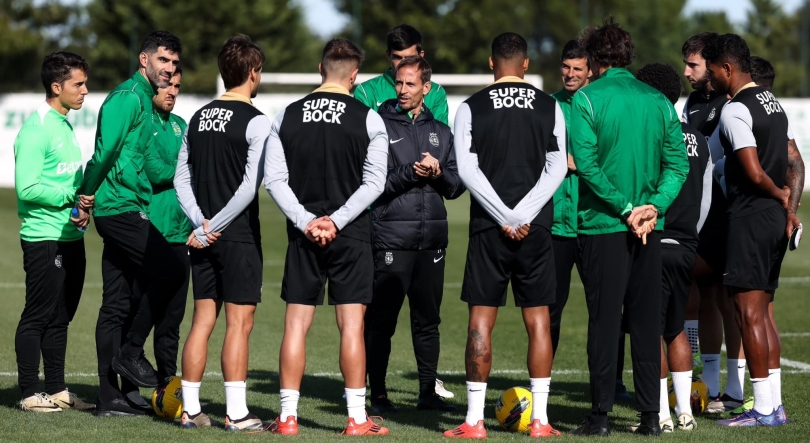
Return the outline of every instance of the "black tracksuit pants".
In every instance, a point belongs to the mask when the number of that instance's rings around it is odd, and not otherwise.
[[[577,238],[572,238],[556,236],[552,236],[552,241],[556,273],[556,299],[554,303],[549,305],[550,325],[551,336],[553,351],[555,356],[559,343],[562,315],[568,299],[570,290],[571,271],[576,264],[578,272],[582,273],[580,262]]]
[[[647,244],[643,246],[640,239],[628,232],[585,236],[579,236],[582,265],[582,274],[589,314],[588,342],[587,347],[593,412],[612,412],[614,400],[617,360],[617,349],[619,345],[620,327],[623,320],[630,336],[633,368],[633,376],[637,398],[637,407],[640,412],[658,412],[660,391],[661,270],[660,232],[654,232],[647,236]]]
[[[86,263],[84,239],[69,242],[49,241],[30,242],[21,240],[24,270],[26,274],[26,292],[25,305],[16,332],[15,343],[18,371],[18,383],[22,391],[22,398],[27,398],[40,391],[39,374],[40,355],[43,361],[45,380],[45,393],[55,394],[66,389],[64,377],[68,330],[68,326],[75,314],[81,297],[85,276]]]
[[[409,302],[412,338],[419,379],[419,397],[426,397],[434,394],[440,348],[439,326],[440,322],[440,309],[443,293],[445,258],[445,249],[418,251],[374,251],[375,267],[373,299],[366,312],[365,321],[366,362],[372,399],[387,393],[385,381],[391,349],[391,339],[395,332],[398,316],[407,294]]]
[[[110,366],[113,356],[132,357],[139,354],[161,310],[165,310],[166,303],[177,293],[187,272],[170,245],[144,214],[137,212],[128,212],[121,214],[94,218],[97,231],[104,241],[102,261],[103,296],[96,328],[96,342],[100,383],[100,401],[111,401],[118,392],[117,376]],[[150,309],[138,312],[142,296],[149,300]],[[138,290],[132,290],[137,285]]]
[[[164,308],[158,312],[154,322],[153,344],[158,381],[162,381],[167,377],[177,375],[177,358],[179,349],[180,327],[184,317],[188,295],[190,267],[189,247],[183,243],[170,243],[173,252],[182,264],[185,271],[183,282],[176,293],[172,295],[170,299],[165,302]],[[148,315],[151,310],[151,306],[148,299],[142,298],[137,316]]]

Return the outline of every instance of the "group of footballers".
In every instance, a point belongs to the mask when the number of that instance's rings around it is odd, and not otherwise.
[[[265,52],[246,36],[236,35],[223,44],[217,62],[227,93],[199,109],[187,124],[172,113],[182,80],[180,39],[166,30],[151,33],[142,43],[138,72],[111,92],[99,111],[95,153],[86,165],[66,115],[83,106],[89,65],[79,55],[59,51],[46,57],[41,72],[47,100],[25,123],[14,145],[27,299],[16,337],[21,409],[53,413],[66,408],[93,409],[96,416],[144,416],[150,408],[137,391],[174,375],[190,275],[193,278],[194,320],[182,352],[183,428],[212,427],[198,394],[207,361],[208,340],[224,305],[227,331],[221,351],[227,413],[225,430],[298,434],[298,405],[306,362],[306,338],[327,283],[329,304],[335,305],[348,420],[344,435],[386,435],[389,430],[371,420],[366,411],[366,379],[371,391],[370,409],[391,415],[399,410],[388,398],[385,381],[397,317],[407,295],[419,380],[418,408],[452,412],[451,395],[437,378],[445,249],[449,240],[444,200],[471,193],[468,249],[461,298],[470,306],[465,360],[468,411],[463,424],[443,434],[450,438],[485,438],[484,407],[497,309],[505,305],[510,282],[516,306],[520,306],[528,335],[527,361],[533,404],[530,437],[560,436],[547,415],[553,361],[573,266],[578,266],[587,299],[591,412],[573,435],[609,435],[623,332],[630,334],[639,423],[629,429],[648,436],[696,427],[689,402],[697,318],[701,318],[704,376],[718,375],[709,389],[721,411],[741,407],[740,414],[717,423],[728,426],[778,426],[788,421],[780,398],[779,339],[771,311],[778,276],[790,235],[800,226],[797,213],[805,172],[781,106],[770,91],[774,73],[765,60],[752,57],[739,35],[704,33],[688,39],[683,48],[685,75],[696,89],[683,112],[683,123],[673,107],[681,93],[680,76],[670,65],[646,64],[635,76],[626,68],[635,58],[631,35],[611,21],[587,31],[564,46],[561,65],[564,89],[550,96],[522,79],[528,67],[527,41],[512,32],[494,38],[489,63],[495,82],[473,95],[457,109],[453,133],[449,127],[446,94],[432,79],[418,30],[404,24],[388,32],[386,54],[392,65],[384,74],[360,85],[350,94],[364,56],[355,43],[335,38],[324,47],[319,72],[323,83],[271,121],[250,102],[259,89]],[[250,413],[246,400],[249,339],[263,284],[258,189],[262,183],[287,218],[288,247],[280,297],[287,303],[279,358],[280,416],[268,423]],[[103,296],[96,329],[99,393],[95,405],[68,391],[64,379],[68,324],[75,314],[84,284],[84,238],[92,214],[103,240]],[[745,355],[754,387],[754,405],[743,408],[742,373],[719,395],[719,367],[712,373],[709,356],[720,357],[717,328],[725,327],[729,357]],[[677,402],[674,426],[667,399],[667,375],[671,372]],[[149,333],[154,329],[155,370],[142,351]],[[39,392],[38,366],[44,360],[46,392]],[[688,303],[694,275],[701,301]]]

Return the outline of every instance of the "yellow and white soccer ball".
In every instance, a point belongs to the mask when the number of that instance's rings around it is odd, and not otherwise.
[[[690,403],[693,415],[705,412],[709,402],[708,388],[705,382],[699,377],[693,377],[692,382],[690,396]],[[669,404],[672,409],[676,406],[676,397],[674,391],[674,387],[671,378],[668,382],[668,394]]]
[[[173,420],[181,417],[183,409],[181,377],[173,376],[168,378],[156,388],[152,395],[152,405],[153,409],[158,416],[166,419]]]
[[[530,432],[532,412],[532,394],[530,390],[522,387],[513,387],[503,392],[495,405],[495,414],[498,421],[502,428],[511,432],[520,432],[525,433]]]

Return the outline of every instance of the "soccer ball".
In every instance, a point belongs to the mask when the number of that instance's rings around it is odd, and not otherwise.
[[[693,414],[699,414],[705,412],[709,402],[708,388],[705,382],[699,377],[693,377],[692,381],[690,399],[690,403]],[[675,408],[676,404],[676,398],[672,381],[671,378],[668,382],[668,394],[669,404],[671,408]]]
[[[532,408],[532,394],[530,390],[522,387],[514,387],[504,391],[498,400],[495,406],[495,414],[498,421],[502,428],[511,432],[520,432],[525,433],[529,432],[531,426]]]
[[[176,376],[171,376],[158,386],[152,394],[152,405],[153,409],[158,416],[166,419],[173,420],[181,417],[183,409],[181,378]]]

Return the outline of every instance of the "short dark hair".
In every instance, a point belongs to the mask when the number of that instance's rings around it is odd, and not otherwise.
[[[421,52],[423,42],[421,33],[413,27],[407,24],[402,24],[390,30],[387,35],[387,51],[400,51],[411,47],[415,45],[417,46],[417,52]]]
[[[716,37],[709,40],[701,52],[703,57],[708,63],[728,63],[734,65],[743,73],[749,73],[751,70],[751,58],[749,49],[747,44],[743,38],[735,34],[727,33]]]
[[[528,45],[525,39],[521,36],[515,33],[507,32],[499,35],[493,39],[492,46],[492,55],[493,59],[510,60],[517,58],[525,59],[527,57]]]
[[[341,38],[336,38],[329,41],[325,46],[323,51],[321,63],[323,71],[328,74],[335,74],[341,76],[347,76],[355,69],[359,68],[364,59],[364,52],[356,45],[347,39]]]
[[[716,38],[718,34],[711,32],[702,32],[691,37],[682,45],[682,53],[685,58],[695,54],[701,55],[703,49],[709,40]]]
[[[175,69],[172,75],[173,76],[178,75],[182,75],[183,71],[182,67],[179,64],[175,66]]]
[[[51,88],[52,83],[58,83],[62,86],[66,80],[70,78],[73,70],[82,70],[86,75],[89,71],[89,65],[84,58],[74,53],[63,51],[57,51],[50,54],[44,58],[41,68],[41,80],[46,92],[46,98],[52,98],[55,96]]]
[[[767,60],[758,56],[750,56],[750,70],[753,81],[759,86],[769,91],[772,91],[775,78],[775,73],[773,65]]]
[[[671,66],[667,64],[657,63],[649,63],[639,69],[636,75],[637,79],[651,86],[661,92],[671,103],[675,104],[678,100],[682,91],[682,85],[680,76],[676,70]]]
[[[428,62],[424,58],[420,56],[409,56],[402,59],[398,65],[396,70],[393,75],[396,76],[396,72],[404,67],[409,66],[414,66],[421,74],[421,80],[424,84],[430,82],[431,77],[432,73],[432,69]]]
[[[630,34],[617,23],[614,22],[612,17],[608,17],[602,26],[592,28],[586,31],[582,37],[580,43],[587,53],[589,57],[589,62],[591,65],[595,64],[600,67],[625,67],[631,64],[635,57],[634,45]]]
[[[242,34],[237,34],[226,41],[219,53],[217,62],[219,69],[225,88],[229,89],[240,86],[246,82],[251,72],[261,69],[265,61],[265,55],[261,48],[247,36]]]
[[[150,55],[155,53],[160,47],[164,47],[167,51],[175,53],[179,55],[182,53],[182,44],[180,38],[168,31],[162,30],[154,31],[147,35],[143,41],[140,50],[141,53],[145,53]]]
[[[560,61],[562,62],[569,59],[574,59],[587,58],[587,53],[581,45],[579,41],[575,39],[573,40],[569,40],[564,46],[561,53]]]

